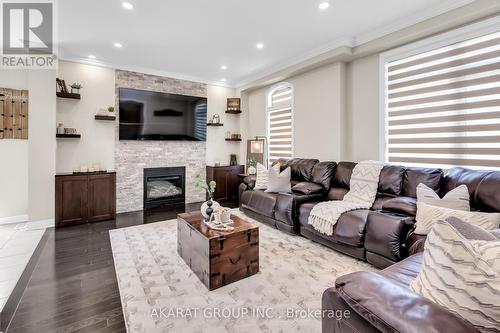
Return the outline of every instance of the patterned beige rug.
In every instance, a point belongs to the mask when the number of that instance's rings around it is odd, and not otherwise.
[[[290,236],[247,217],[235,208],[234,213],[260,226],[260,273],[213,291],[208,291],[177,254],[176,233],[176,220],[172,220],[110,231],[111,242],[125,320],[129,333],[182,332],[321,332],[320,311],[322,291],[334,285],[335,277],[359,270],[377,270],[371,266],[298,236]]]

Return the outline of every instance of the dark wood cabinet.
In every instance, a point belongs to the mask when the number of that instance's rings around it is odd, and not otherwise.
[[[214,200],[219,201],[227,201],[238,202],[238,188],[240,183],[240,179],[237,175],[244,172],[244,165],[237,165],[235,166],[207,166],[207,182],[214,180],[216,181],[217,185],[214,196]]]
[[[116,215],[116,173],[103,173],[101,174],[76,175],[72,174],[56,175],[55,185],[56,199],[55,225],[57,227],[114,219]]]

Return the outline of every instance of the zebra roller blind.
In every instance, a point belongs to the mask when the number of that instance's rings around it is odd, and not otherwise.
[[[280,158],[293,158],[293,102],[292,104],[293,92],[292,87],[288,86],[282,86],[273,90],[270,94],[268,101],[268,139],[269,143],[268,154],[268,163],[270,164]]]
[[[459,166],[486,168],[500,168],[500,33],[494,33],[391,62],[386,64],[387,161],[409,164],[432,164],[440,167]]]

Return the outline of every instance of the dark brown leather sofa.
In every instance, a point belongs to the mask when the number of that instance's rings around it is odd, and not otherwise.
[[[337,278],[335,287],[325,290],[322,299],[323,312],[322,329],[324,333],[349,333],[394,332],[407,333],[428,332],[432,333],[447,332],[461,333],[478,331],[470,324],[441,307],[411,291],[408,287],[420,272],[425,236],[413,233],[416,210],[416,188],[419,183],[424,183],[442,196],[463,183],[469,188],[472,210],[488,212],[500,212],[500,171],[479,171],[463,168],[452,168],[445,173],[437,168],[420,168],[386,165],[381,172],[377,197],[371,209],[352,211],[342,215],[336,225],[332,236],[321,235],[307,224],[309,214],[316,203],[326,200],[341,200],[349,190],[350,179],[355,163],[349,162],[319,162],[315,160],[294,159],[289,161],[278,160],[283,169],[289,165],[292,169],[293,194],[281,194],[252,190],[255,181],[255,177],[247,177],[240,187],[240,209],[258,220],[290,233],[296,233],[336,250],[371,263],[376,266],[385,269],[379,272],[356,272]],[[334,316],[326,315],[329,310],[333,311]]]
[[[308,220],[311,210],[319,202],[311,202],[301,205],[299,209],[299,231],[302,236],[344,253],[366,261],[380,268],[384,268],[407,257],[407,246],[406,241],[409,231],[413,228],[416,209],[416,187],[420,182],[439,192],[443,171],[439,169],[425,168],[407,168],[395,165],[387,165],[381,170],[377,196],[372,208],[368,210],[356,210],[342,214],[337,223],[332,236],[321,234],[308,224]],[[325,200],[342,200],[344,196],[349,190],[350,177],[356,164],[351,162],[339,162],[331,187]]]
[[[322,301],[322,310],[327,311],[347,312],[347,316],[331,318],[323,316],[322,329],[323,333],[392,332],[408,333],[421,332],[449,332],[460,333],[479,332],[462,318],[456,316],[440,306],[422,297],[410,290],[409,286],[419,273],[422,260],[422,254],[425,237],[411,232],[407,239],[409,257],[379,272],[356,272],[341,277],[336,280],[335,287],[327,289],[323,294]],[[493,212],[500,212],[500,171],[478,171],[462,168],[451,168],[440,182],[440,192],[441,196],[463,183],[468,187],[470,194],[471,209],[476,211]]]
[[[354,257],[367,261],[380,268],[384,268],[407,257],[407,246],[406,242],[409,231],[413,228],[416,209],[416,188],[419,183],[424,183],[438,192],[443,175],[443,171],[439,169],[417,168],[408,168],[392,165],[386,165],[381,172],[377,198],[371,210],[358,210],[344,213],[336,224],[333,235],[329,236],[319,233],[307,223],[311,210],[318,202],[328,200],[341,200],[349,190],[350,177],[356,164],[351,162],[320,162],[308,159],[293,159],[291,160],[277,160],[282,169],[290,167],[292,171],[292,194],[268,193],[253,189],[256,177],[247,177],[240,186],[240,209],[253,218],[287,232],[299,234],[314,241]]]
[[[318,201],[324,198],[330,186],[331,180],[335,172],[336,166],[336,162],[320,162],[315,159],[298,159],[280,160],[274,163],[281,164],[281,171],[287,167],[291,167],[291,177],[292,193],[270,193],[260,190],[253,190],[255,183],[255,176],[245,178],[239,189],[239,203],[240,209],[248,215],[262,222],[277,228],[282,231],[293,234],[298,234],[298,224],[296,223],[298,214],[298,208],[303,204],[312,201]]]

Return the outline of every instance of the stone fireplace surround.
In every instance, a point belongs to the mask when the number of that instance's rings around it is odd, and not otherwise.
[[[196,174],[201,173],[204,180],[206,172],[206,142],[170,141],[120,141],[118,133],[118,121],[115,133],[115,153],[116,183],[117,213],[143,210],[143,168],[186,166],[185,186],[186,190],[186,203],[205,201],[204,190],[195,189],[193,184]],[[118,88],[129,88],[168,93],[207,97],[207,84],[200,83],[120,70],[116,70],[115,84],[116,110],[118,110]]]

